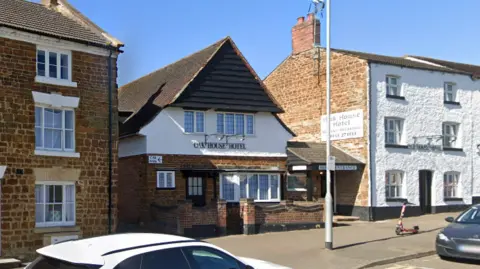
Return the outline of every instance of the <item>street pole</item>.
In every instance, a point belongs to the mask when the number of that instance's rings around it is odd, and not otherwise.
[[[326,0],[326,67],[326,101],[327,119],[327,123],[326,154],[327,168],[326,174],[327,172],[326,180],[327,178],[326,187],[326,205],[325,234],[325,248],[331,250],[333,249],[333,244],[332,240],[333,234],[332,228],[333,216],[333,211],[331,183],[331,171],[332,169],[330,159],[330,149],[331,145],[330,138],[330,0]]]

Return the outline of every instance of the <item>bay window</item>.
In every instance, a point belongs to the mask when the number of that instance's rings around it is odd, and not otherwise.
[[[37,182],[35,185],[35,197],[36,203],[35,218],[37,227],[66,226],[71,226],[75,225],[75,186],[73,182]]]
[[[221,174],[220,183],[220,197],[230,202],[237,202],[243,198],[251,198],[258,202],[260,201],[269,202],[273,202],[280,201],[280,174],[254,173],[231,173],[229,174]]]

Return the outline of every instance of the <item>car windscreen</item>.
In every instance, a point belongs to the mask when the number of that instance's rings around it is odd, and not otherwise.
[[[480,208],[474,207],[472,207],[462,213],[455,221],[456,223],[473,224],[480,224]]]
[[[97,269],[101,267],[100,265],[79,264],[75,264],[44,256],[40,256],[37,258],[25,268],[28,269]]]

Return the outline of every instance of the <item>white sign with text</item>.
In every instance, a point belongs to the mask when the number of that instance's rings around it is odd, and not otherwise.
[[[354,110],[345,112],[330,114],[330,140],[339,140],[363,137],[363,109]],[[322,141],[326,141],[327,137],[327,116],[322,114],[321,121],[321,131],[322,135],[321,137]]]

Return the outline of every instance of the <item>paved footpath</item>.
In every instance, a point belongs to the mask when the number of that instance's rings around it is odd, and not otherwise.
[[[467,269],[480,268],[480,263],[471,262],[463,261],[446,261],[442,260],[436,255],[426,257],[409,261],[402,262],[397,264],[380,266],[378,267],[373,267],[370,269],[454,269],[452,268],[459,269]]]
[[[356,222],[348,226],[334,228],[334,250],[329,251],[324,248],[324,241],[325,229],[319,229],[299,231],[271,233],[247,236],[239,235],[208,239],[208,241],[229,251],[235,255],[266,260],[296,269],[326,268],[331,269],[355,269],[379,260],[396,258],[402,256],[433,251],[436,233],[448,224],[443,219],[448,216],[455,216],[459,213],[449,213],[447,214],[437,214],[403,219],[406,226],[420,225],[420,233],[416,235],[397,236],[394,231],[397,219],[379,222]],[[396,263],[403,266],[415,266],[436,269],[449,269],[454,268],[463,269],[472,268],[453,264],[445,267],[441,263],[431,262],[431,264],[419,262],[426,257],[414,263],[407,261]],[[396,265],[393,261],[389,266],[377,267],[377,269],[385,269]]]

